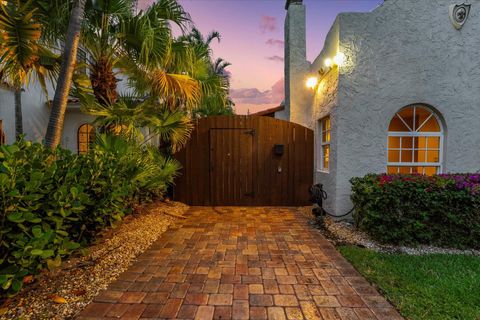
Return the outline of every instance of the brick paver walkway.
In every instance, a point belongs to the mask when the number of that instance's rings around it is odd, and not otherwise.
[[[167,319],[387,319],[402,319],[391,305],[336,251],[332,245],[307,223],[307,219],[294,209],[280,208],[191,208],[188,218],[168,230],[115,282],[97,296],[80,315],[79,319],[115,318],[136,319],[144,318]]]

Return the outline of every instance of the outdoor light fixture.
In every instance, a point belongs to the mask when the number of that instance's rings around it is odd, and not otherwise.
[[[343,65],[346,59],[345,53],[339,52],[332,58],[329,58],[325,59],[324,64],[328,69],[328,70],[324,70],[324,73],[328,72],[328,71],[335,66],[339,67]]]
[[[316,77],[309,77],[306,82],[306,84],[307,88],[312,89],[314,89],[316,86],[318,82],[318,78]]]
[[[346,60],[346,56],[343,52],[339,52],[332,58],[326,58],[324,62],[324,67],[322,67],[319,71],[319,73],[322,79],[329,71],[330,71],[335,67],[339,67],[343,66]]]
[[[307,88],[311,89],[315,89],[320,81],[324,78],[323,77],[335,67],[339,67],[343,66],[346,60],[346,55],[343,53],[339,51],[333,58],[326,58],[324,62],[324,67],[323,67],[318,71],[319,77],[313,76],[308,78],[306,82],[306,84]]]

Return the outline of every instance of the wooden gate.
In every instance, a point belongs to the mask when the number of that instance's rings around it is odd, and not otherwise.
[[[296,124],[268,117],[250,116],[217,116],[199,119],[195,124],[195,129],[187,146],[175,156],[182,164],[181,176],[177,179],[174,191],[174,199],[191,205],[210,206],[226,206],[230,205],[247,206],[296,206],[308,204],[308,189],[313,183],[314,142],[312,130]]]

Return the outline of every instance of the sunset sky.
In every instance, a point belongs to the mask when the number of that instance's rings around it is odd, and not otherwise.
[[[236,105],[236,113],[241,114],[251,113],[279,105],[283,98],[283,54],[283,27],[285,16],[285,0],[178,0],[190,14],[196,26],[204,35],[213,30],[219,31],[222,37],[221,42],[212,44],[215,57],[221,57],[233,64],[228,69],[231,73],[231,96]],[[322,49],[324,39],[330,28],[337,14],[341,12],[358,12],[371,11],[384,0],[304,0],[307,10],[307,59],[313,61]],[[154,0],[139,0],[139,6],[146,7]]]

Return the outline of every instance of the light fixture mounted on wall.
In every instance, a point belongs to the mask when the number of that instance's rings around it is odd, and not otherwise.
[[[322,77],[323,76],[333,69],[335,67],[340,67],[344,65],[346,58],[345,54],[341,52],[339,52],[332,58],[326,58],[324,62],[324,67],[320,69],[319,73]]]
[[[312,89],[313,89],[317,86],[318,82],[318,78],[314,76],[307,78],[306,84],[307,88]]]
[[[346,60],[346,56],[343,52],[339,52],[332,58],[326,58],[324,62],[324,67],[323,67],[318,71],[320,78],[316,77],[317,76],[312,76],[307,79],[306,84],[307,88],[311,89],[315,89],[317,85],[323,77],[335,67],[340,67],[344,65]]]

